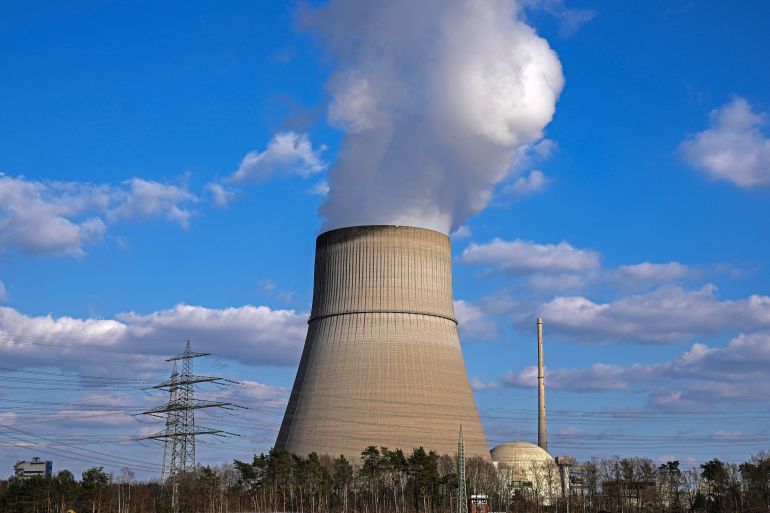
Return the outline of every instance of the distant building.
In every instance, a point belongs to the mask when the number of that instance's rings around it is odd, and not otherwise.
[[[43,460],[38,457],[34,457],[31,461],[17,461],[15,465],[14,464],[15,477],[18,478],[24,479],[36,476],[45,477],[50,477],[52,474],[52,462]]]

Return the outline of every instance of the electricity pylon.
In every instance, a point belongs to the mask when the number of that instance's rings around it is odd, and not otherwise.
[[[467,513],[467,495],[466,490],[465,467],[464,442],[463,431],[462,424],[460,428],[458,444],[458,498],[457,513]]]
[[[144,411],[143,414],[158,416],[165,416],[165,430],[143,438],[164,441],[164,451],[162,471],[162,479],[173,479],[181,473],[194,472],[196,468],[195,451],[195,439],[196,435],[238,436],[222,430],[195,426],[195,410],[205,408],[235,409],[240,407],[232,403],[217,401],[209,401],[194,398],[194,384],[211,383],[223,384],[228,381],[221,377],[207,376],[197,376],[193,374],[192,359],[210,355],[210,353],[191,352],[189,339],[184,352],[165,360],[172,363],[172,371],[169,379],[150,388],[155,389],[167,390],[169,394],[168,402],[160,406]],[[177,368],[177,362],[181,362],[181,374]]]

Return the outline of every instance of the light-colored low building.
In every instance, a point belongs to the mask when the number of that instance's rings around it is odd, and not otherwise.
[[[42,460],[38,457],[34,457],[32,460],[24,461],[17,461],[14,466],[15,478],[25,479],[37,476],[42,477],[50,477],[52,474],[52,461]]]

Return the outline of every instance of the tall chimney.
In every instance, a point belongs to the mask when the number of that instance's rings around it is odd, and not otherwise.
[[[454,454],[457,449],[457,429],[463,426],[465,455],[489,458],[488,448],[474,399],[459,342],[453,302],[450,239],[444,234],[427,229],[399,226],[358,226],[324,232],[317,238],[313,301],[305,345],[276,446],[300,455],[313,452],[334,456],[345,455],[349,460],[359,461],[363,450],[369,446],[401,449],[409,453],[417,446],[443,454]]]
[[[542,330],[543,322],[541,318],[537,318],[537,325],[538,353],[538,446],[547,451],[546,409],[545,404],[544,367],[543,358],[543,345]]]

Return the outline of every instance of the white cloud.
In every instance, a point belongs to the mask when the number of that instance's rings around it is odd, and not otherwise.
[[[17,415],[15,412],[9,411],[2,411],[4,412],[0,412],[0,423],[5,423],[12,424]]]
[[[290,391],[283,387],[273,386],[249,380],[245,380],[240,382],[238,386],[231,386],[226,389],[224,393],[216,396],[217,399],[230,401],[236,404],[247,406],[252,408],[256,405],[259,407],[268,407],[283,410],[287,403]]]
[[[169,221],[174,222],[185,228],[189,227],[189,222],[192,215],[191,211],[183,205],[197,201],[197,197],[186,189],[178,186],[137,178],[133,178],[123,183],[128,186],[128,190],[119,193],[119,204],[109,212],[109,219],[132,219],[163,218]]]
[[[231,182],[242,182],[252,180],[263,180],[274,174],[294,174],[305,177],[324,171],[327,165],[322,158],[322,153],[326,150],[326,146],[322,145],[314,148],[307,134],[301,134],[291,131],[277,133],[269,142],[266,149],[260,152],[255,150],[251,151],[244,156],[236,172],[227,179]]]
[[[713,403],[709,404],[689,398],[684,392],[678,390],[676,391],[662,391],[649,395],[648,405],[655,409],[673,413],[698,413],[707,412],[713,410]]]
[[[531,290],[537,292],[570,291],[576,292],[590,285],[609,285],[622,290],[645,290],[662,285],[690,279],[699,274],[696,270],[678,262],[657,263],[645,262],[608,269],[601,266],[602,256],[599,252],[590,249],[578,248],[564,241],[557,244],[544,244],[521,240],[507,241],[496,238],[485,244],[472,243],[466,247],[459,257],[461,263],[483,267],[485,271],[504,272],[519,278],[527,279]]]
[[[587,342],[607,342],[674,343],[689,340],[696,336],[713,334],[733,327],[750,330],[770,327],[770,297],[753,295],[745,299],[720,301],[716,296],[716,288],[710,284],[696,290],[685,290],[678,286],[665,286],[648,293],[632,295],[607,303],[596,303],[582,296],[559,296],[539,307],[539,315],[546,319],[551,331],[562,336]]]
[[[125,237],[119,236],[115,238],[115,241],[119,248],[123,250],[128,250],[132,247],[128,241]]]
[[[307,191],[311,194],[320,196],[324,197],[328,194],[329,190],[329,186],[327,181],[323,180],[316,183]]]
[[[85,255],[84,246],[101,239],[108,228],[104,220],[135,219],[159,217],[187,226],[192,213],[184,205],[196,201],[195,196],[181,187],[135,178],[127,181],[120,187],[104,184],[28,180],[22,176],[14,178],[0,174],[0,252],[15,250],[32,254],[67,255],[77,257]]]
[[[604,274],[603,279],[620,289],[647,289],[661,285],[689,279],[699,274],[690,267],[681,263],[672,261],[665,263],[656,263],[646,262],[630,265],[621,265],[614,269],[607,270]]]
[[[573,426],[568,426],[570,427],[563,428],[556,432],[556,436],[567,437],[581,437],[587,435],[585,431],[580,429]]]
[[[463,339],[482,340],[492,339],[500,333],[497,324],[487,316],[483,308],[478,305],[472,303],[464,300],[456,300],[454,303],[455,313],[458,323],[458,328]]]
[[[337,66],[327,85],[331,97],[328,118],[347,131],[337,159],[329,171],[330,192],[320,210],[327,229],[360,224],[398,224],[427,227],[449,234],[487,206],[495,186],[511,176],[519,151],[542,140],[544,127],[551,121],[564,81],[558,56],[534,30],[520,19],[519,3],[509,0],[490,2],[479,0],[443,0],[371,2],[332,0],[319,9],[305,9],[301,22],[314,31]]]
[[[766,380],[747,382],[724,382],[720,377],[715,380],[700,380],[696,378],[674,382],[669,382],[667,386],[653,386],[647,398],[647,406],[657,409],[672,412],[700,412],[713,411],[721,406],[746,408],[750,403],[764,404],[770,392],[770,385]],[[664,377],[660,382],[666,382]]]
[[[734,338],[723,348],[715,348],[699,343],[694,344],[690,350],[682,354],[676,362],[677,367],[687,369],[691,373],[705,379],[733,381],[743,381],[762,380],[766,378],[766,370],[770,365],[770,332],[757,332],[748,334],[742,334]]]
[[[151,337],[172,340],[194,339],[198,349],[214,351],[220,358],[227,358],[254,365],[290,365],[297,362],[307,328],[307,316],[291,310],[274,310],[266,306],[247,306],[216,309],[180,304],[171,309],[142,315],[131,312],[117,315],[117,319],[128,326],[131,334],[144,338]]]
[[[770,139],[759,130],[767,123],[767,114],[754,112],[749,104],[744,98],[736,97],[731,101],[710,113],[711,127],[687,139],[679,147],[686,161],[713,180],[724,180],[745,188],[770,185]]]
[[[693,275],[694,271],[689,267],[678,262],[656,263],[649,262],[627,265],[621,265],[613,269],[601,269],[602,254],[594,250],[577,248],[564,240],[557,244],[545,244],[521,240],[507,241],[496,238],[485,244],[472,243],[464,249],[459,258],[463,264],[485,266],[490,269],[521,275],[540,273],[542,280],[561,279],[568,275],[572,275],[584,282],[588,278],[599,278],[620,285],[659,284],[673,281]]]
[[[12,308],[0,306],[0,358],[27,364],[45,360],[47,366],[70,370],[86,370],[85,374],[122,375],[154,371],[167,365],[160,356],[179,353],[184,340],[191,339],[194,349],[215,354],[219,358],[234,360],[250,365],[293,365],[297,362],[307,328],[306,324],[307,316],[291,310],[274,310],[265,306],[247,306],[218,309],[179,304],[172,308],[143,315],[132,312],[117,314],[114,319],[81,318],[25,315]]]
[[[98,215],[104,212],[112,202],[112,193],[109,186],[59,182],[40,182],[0,175],[0,251],[17,248],[24,252],[35,254],[48,253],[80,256],[84,254],[83,245],[102,238],[107,226]]]
[[[451,233],[451,237],[453,241],[460,240],[468,238],[472,236],[472,231],[468,225],[463,225],[458,227],[455,231]]]
[[[7,300],[8,295],[4,284],[1,279],[0,282],[0,301],[4,301]]]
[[[517,161],[523,165],[529,165],[534,162],[538,162],[550,158],[558,149],[558,143],[551,139],[545,138],[536,143],[522,149],[519,156],[517,156]]]
[[[534,292],[549,293],[555,291],[573,291],[583,289],[591,280],[595,278],[595,273],[584,273],[580,274],[574,273],[556,273],[550,274],[546,272],[536,272],[529,277],[529,283]]]
[[[292,302],[295,297],[295,293],[289,290],[286,290],[278,287],[276,283],[271,280],[264,280],[259,283],[260,289],[266,293],[270,295],[279,299],[284,302]]]
[[[504,188],[503,193],[517,198],[533,194],[542,191],[547,186],[550,181],[541,170],[532,170],[528,175],[518,177],[515,181]]]
[[[485,265],[497,270],[517,274],[524,274],[537,272],[554,273],[583,273],[597,270],[600,266],[601,257],[599,253],[592,250],[578,249],[566,242],[561,242],[557,244],[539,244],[534,242],[521,240],[507,241],[496,238],[485,244],[472,243],[464,249],[460,257],[460,262],[471,265]]]
[[[271,280],[265,280],[259,283],[261,289],[267,292],[271,292],[275,290],[277,286],[275,282]]]
[[[237,191],[227,188],[220,183],[212,182],[205,185],[205,187],[211,196],[211,200],[214,206],[222,208],[229,205],[237,195]]]
[[[746,432],[735,431],[717,430],[711,434],[712,437],[721,440],[738,440],[745,439],[749,436]]]
[[[641,375],[649,376],[652,372],[646,367],[625,366],[597,363],[588,368],[570,369],[554,369],[546,368],[546,381],[548,389],[561,390],[568,390],[578,392],[625,390],[638,381]],[[519,388],[534,388],[537,384],[537,366],[526,366],[517,372],[511,371],[507,372],[500,380],[485,384],[486,388],[514,387]]]
[[[647,262],[631,265],[622,265],[617,268],[618,278],[622,280],[627,279],[659,283],[674,280],[688,275],[691,271],[688,266],[675,262],[670,262],[662,264],[658,264]]]
[[[607,274],[601,267],[601,254],[593,250],[577,248],[564,241],[557,244],[544,244],[521,240],[507,241],[496,238],[488,243],[482,244],[472,243],[464,249],[458,259],[462,264],[481,266],[487,272],[498,272],[510,274],[516,279],[522,278],[528,281],[529,290],[539,293],[558,291],[577,291],[583,289],[590,283],[598,280]]]

